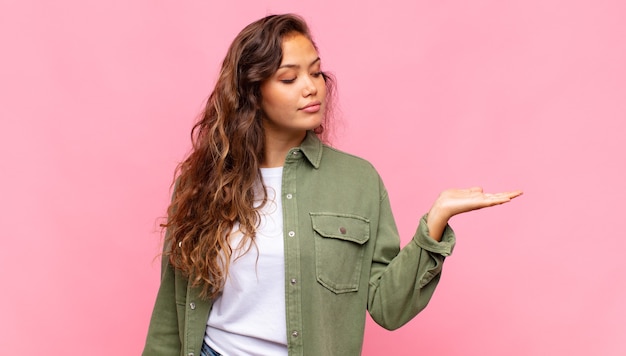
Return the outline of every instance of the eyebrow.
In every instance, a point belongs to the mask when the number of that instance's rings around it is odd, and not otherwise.
[[[286,68],[299,68],[300,66],[301,65],[293,64],[284,64],[278,67],[280,68],[277,69]],[[317,63],[321,61],[320,57],[318,57],[308,65],[310,67]]]

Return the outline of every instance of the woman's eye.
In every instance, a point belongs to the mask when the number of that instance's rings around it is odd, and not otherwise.
[[[323,75],[323,72],[321,71],[319,71],[312,74],[313,77],[317,78]]]
[[[295,82],[296,78],[292,78],[294,79],[282,79],[280,80],[281,82],[286,84],[290,84]]]

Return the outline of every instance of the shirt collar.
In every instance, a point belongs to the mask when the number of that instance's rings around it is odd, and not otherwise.
[[[321,161],[323,149],[323,144],[317,136],[313,131],[307,131],[307,135],[301,144],[299,148],[312,166],[316,169],[318,169]]]

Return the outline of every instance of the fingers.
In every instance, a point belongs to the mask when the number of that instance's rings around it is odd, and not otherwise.
[[[506,196],[510,199],[512,199],[517,197],[523,194],[523,191],[519,190],[515,191],[511,191],[511,192],[498,193],[504,196]]]
[[[511,199],[515,198],[519,196],[523,195],[523,191],[519,190],[512,192],[511,193]]]
[[[515,198],[523,194],[523,191],[519,190],[511,191],[507,192],[493,193],[484,193],[482,187],[476,186],[465,190],[470,194],[477,193],[482,193],[486,198],[498,200],[506,198],[507,201]]]
[[[514,191],[510,192],[506,192],[490,194],[484,194],[485,197],[495,205],[496,205],[508,202],[517,197],[523,194],[523,192],[521,191]]]
[[[481,187],[475,186],[477,187],[473,187],[469,188],[469,192],[471,193],[473,192],[477,192],[481,193],[483,192],[483,188]]]
[[[511,198],[511,199],[519,196],[523,194],[523,191],[519,190],[511,191],[507,192],[491,193],[484,193],[484,192],[482,187],[477,186],[465,189],[461,189],[458,191],[465,191],[469,193],[482,193],[486,196],[499,196],[497,197],[507,196]]]
[[[483,194],[484,198],[484,202],[486,206],[498,205],[504,203],[505,203],[511,200],[507,194],[503,193],[486,193],[488,194]]]

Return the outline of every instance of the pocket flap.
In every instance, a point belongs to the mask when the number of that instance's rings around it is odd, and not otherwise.
[[[368,241],[370,233],[369,228],[369,220],[359,216],[347,214],[325,213],[310,213],[313,229],[321,236],[329,238],[333,238],[350,241],[354,242],[361,245]]]

